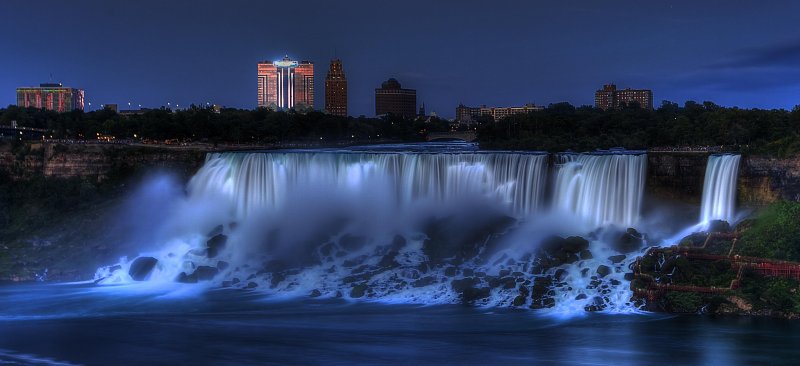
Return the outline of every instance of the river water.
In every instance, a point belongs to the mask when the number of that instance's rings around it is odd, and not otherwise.
[[[241,290],[213,290],[191,295],[176,287],[168,292],[99,287],[89,284],[64,285],[0,285],[0,364],[46,365],[241,364],[277,365],[292,364],[363,365],[389,364],[438,365],[492,364],[515,365],[659,365],[663,364],[754,365],[796,365],[800,357],[800,322],[761,318],[717,318],[702,316],[669,316],[653,314],[590,314],[566,318],[544,311],[470,307],[455,305],[417,306],[334,300],[281,300]]]

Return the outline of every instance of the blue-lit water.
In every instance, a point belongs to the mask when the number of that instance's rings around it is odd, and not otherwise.
[[[225,364],[283,365],[288,364],[364,365],[392,364],[433,365],[501,364],[506,365],[688,365],[692,364],[727,365],[796,365],[800,359],[800,323],[773,319],[690,316],[588,314],[581,317],[563,318],[544,312],[449,305],[426,306],[390,305],[363,302],[357,303],[335,300],[268,300],[262,295],[240,290],[215,290],[189,296],[174,288],[169,292],[106,288],[89,285],[2,285],[0,289],[0,364],[172,365]]]

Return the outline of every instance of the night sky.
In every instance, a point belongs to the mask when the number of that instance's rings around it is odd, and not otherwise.
[[[542,105],[565,101],[577,105],[592,104],[594,91],[609,81],[623,87],[653,89],[656,107],[661,101],[710,100],[729,107],[790,108],[800,103],[800,1],[657,1],[462,1],[364,1],[181,1],[147,0],[127,1],[1,0],[0,5],[0,71],[0,105],[15,104],[15,88],[53,81],[84,89],[94,109],[102,103],[117,103],[125,110],[128,102],[145,107],[209,102],[231,107],[254,108],[256,104],[256,62],[288,56],[316,62],[316,108],[324,107],[324,77],[334,54],[342,59],[349,84],[350,115],[374,115],[374,89],[390,76],[398,79],[404,87],[418,89],[418,101],[443,117],[453,117],[457,104],[510,106],[532,102]]]

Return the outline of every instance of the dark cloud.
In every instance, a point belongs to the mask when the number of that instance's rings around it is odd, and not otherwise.
[[[766,47],[745,49],[738,52],[728,59],[710,65],[709,68],[768,68],[781,67],[798,68],[800,65],[800,39],[794,42]]]

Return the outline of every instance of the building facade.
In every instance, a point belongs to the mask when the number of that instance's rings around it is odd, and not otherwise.
[[[616,85],[612,84],[605,84],[602,89],[596,91],[595,96],[595,107],[605,110],[612,109],[617,109],[624,105],[634,102],[638,103],[642,108],[653,109],[653,95],[651,90],[643,89],[632,89],[628,88],[621,90],[617,90]]]
[[[278,61],[264,61],[258,63],[258,86],[257,91],[258,107],[264,107],[276,110],[287,110],[293,108],[314,108],[314,70],[313,63],[309,61],[293,61],[288,56]]]
[[[394,77],[382,83],[381,88],[375,89],[375,96],[376,116],[391,114],[408,118],[414,118],[416,115],[416,90],[410,89],[403,89],[398,81]]]
[[[26,108],[30,107],[55,111],[63,113],[78,109],[79,110],[84,110],[84,90],[75,88],[65,87],[59,83],[48,83],[42,84],[38,87],[27,87],[17,88],[16,92],[17,96],[17,106]]]
[[[512,115],[523,114],[527,114],[536,111],[544,110],[544,107],[530,103],[523,106],[513,107],[488,107],[485,105],[478,107],[470,107],[460,104],[456,109],[456,122],[463,124],[470,124],[477,123],[482,116],[488,116],[492,121],[496,122]]]
[[[344,117],[348,117],[347,104],[347,82],[341,60],[335,59],[331,61],[328,73],[325,80],[325,109],[329,114]]]

